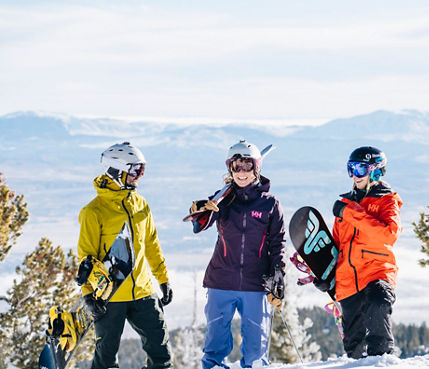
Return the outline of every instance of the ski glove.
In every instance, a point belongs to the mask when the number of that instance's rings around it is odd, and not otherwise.
[[[274,275],[270,278],[272,278],[272,285],[270,293],[268,295],[268,301],[269,303],[280,311],[282,303],[283,297],[284,299],[284,277],[283,272],[280,266],[276,266],[275,268]]]
[[[205,210],[217,212],[219,211],[219,209],[214,201],[208,200],[198,200],[193,202],[190,209],[190,213],[194,213],[196,211],[203,211]]]
[[[164,283],[159,285],[163,294],[163,296],[160,300],[163,306],[165,306],[169,304],[172,300],[173,296],[173,292],[168,282]]]
[[[91,295],[93,294],[89,294],[84,296],[84,300],[87,308],[91,314],[95,322],[99,320],[106,314],[107,310],[106,304],[105,301],[101,300],[97,300]]]
[[[339,200],[337,200],[334,204],[333,209],[333,213],[335,217],[343,218],[343,213],[344,209],[348,204]]]
[[[327,281],[315,278],[313,281],[314,286],[318,289],[323,292],[327,292],[328,291],[330,286],[328,282]]]

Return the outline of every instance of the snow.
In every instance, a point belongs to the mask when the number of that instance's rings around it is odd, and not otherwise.
[[[405,359],[400,359],[393,355],[384,354],[383,356],[373,356],[357,360],[348,358],[344,355],[343,357],[322,361],[300,364],[273,364],[269,366],[253,366],[253,369],[299,369],[303,368],[316,369],[338,369],[361,368],[368,368],[366,369],[384,367],[401,369],[416,368],[429,368],[429,355],[421,356],[417,356]],[[230,365],[230,369],[240,369],[239,361]]]

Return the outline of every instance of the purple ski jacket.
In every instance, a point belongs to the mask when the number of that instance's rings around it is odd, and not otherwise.
[[[217,222],[218,237],[212,257],[206,270],[203,283],[203,287],[226,290],[247,291],[264,291],[262,275],[272,275],[276,265],[284,267],[283,259],[285,243],[285,227],[283,213],[279,202],[273,195],[269,194],[270,182],[267,178],[261,176],[260,182],[241,188],[233,184],[233,190],[218,206],[220,212],[211,212],[208,224],[202,229],[206,229]]]

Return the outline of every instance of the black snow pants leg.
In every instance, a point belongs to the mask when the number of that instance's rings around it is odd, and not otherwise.
[[[343,340],[344,348],[348,356],[357,359],[364,356],[366,351],[368,355],[381,355],[385,353],[392,353],[394,348],[394,341],[392,331],[392,323],[391,318],[392,306],[395,301],[395,295],[392,286],[387,282],[383,280],[377,280],[370,283],[361,291],[341,301],[343,320],[344,338]]]
[[[107,306],[107,312],[102,318],[94,323],[96,335],[96,347],[91,367],[91,369],[98,369],[119,368],[117,357],[117,353],[119,349],[121,337],[124,327],[126,318],[127,302],[110,302]]]
[[[158,369],[171,368],[171,353],[169,347],[169,338],[161,304],[156,295],[152,295],[142,299],[126,302],[110,302],[107,306],[107,312],[99,321],[95,322],[96,338],[96,348],[92,364],[91,369],[102,369],[119,368],[117,357],[121,338],[126,320],[128,320],[133,329],[138,333],[141,339],[143,348],[147,355],[147,369]]]
[[[380,355],[387,353],[392,353],[394,349],[394,340],[392,330],[392,323],[391,318],[392,310],[392,306],[395,301],[395,294],[392,286],[387,282],[383,280],[376,280],[378,281],[371,282],[364,290],[366,297],[366,304],[365,325],[367,329],[366,344],[367,342],[367,352],[369,356]]]
[[[161,303],[155,294],[149,297],[131,302],[128,312],[128,321],[132,327],[140,336],[143,348],[147,355],[147,369],[157,369],[172,368],[171,352],[169,346],[169,337]]]
[[[366,350],[365,344],[366,328],[364,322],[364,314],[363,310],[364,304],[364,293],[361,291],[345,299],[340,301],[342,312],[342,323],[344,335],[343,342],[344,349],[348,357],[356,359],[362,358]]]

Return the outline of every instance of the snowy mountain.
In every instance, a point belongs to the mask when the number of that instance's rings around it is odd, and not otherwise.
[[[173,282],[181,292],[175,294],[175,300],[170,309],[178,312],[183,310],[193,289],[192,271],[197,269],[199,282],[214,245],[215,231],[211,230],[196,236],[192,233],[190,224],[185,224],[181,220],[188,210],[192,200],[205,198],[223,185],[222,177],[226,170],[224,162],[227,148],[242,137],[256,144],[261,148],[272,143],[278,148],[265,159],[262,173],[273,181],[271,190],[280,200],[288,220],[300,206],[311,205],[319,209],[326,218],[328,225],[332,224],[331,208],[338,195],[347,191],[352,184],[346,173],[346,163],[349,153],[358,146],[373,145],[384,150],[388,158],[387,180],[403,199],[402,216],[404,231],[395,248],[399,266],[398,298],[394,315],[395,319],[408,322],[429,321],[429,311],[422,309],[422,304],[429,305],[426,288],[429,278],[417,265],[419,245],[413,234],[411,224],[429,203],[429,114],[416,111],[387,112],[378,111],[367,115],[332,121],[320,126],[289,126],[285,127],[233,124],[212,126],[208,124],[190,125],[107,119],[86,119],[60,115],[19,112],[0,117],[0,170],[5,176],[10,187],[24,194],[29,207],[30,219],[18,244],[5,263],[0,264],[0,275],[10,281],[15,265],[21,262],[23,253],[33,249],[43,235],[66,248],[75,247],[79,230],[77,218],[80,209],[96,195],[91,180],[100,173],[100,153],[111,144],[127,140],[141,148],[148,162],[147,170],[138,190],[147,198],[153,212]],[[305,296],[299,299],[300,304],[314,303],[315,291],[305,289]],[[184,318],[179,312],[173,318],[178,325]],[[200,304],[204,304],[204,293],[201,292]]]

